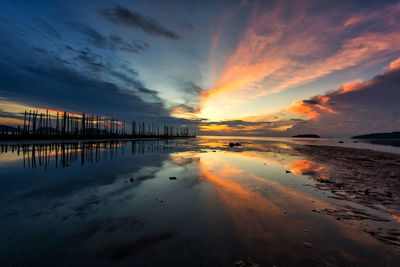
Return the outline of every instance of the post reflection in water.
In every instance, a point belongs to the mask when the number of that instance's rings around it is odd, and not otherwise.
[[[68,167],[77,162],[82,166],[86,163],[92,164],[104,160],[116,158],[120,154],[125,155],[126,146],[129,142],[131,146],[130,154],[135,154],[154,153],[171,151],[177,143],[177,140],[147,140],[145,141],[114,141],[92,142],[54,143],[32,144],[0,144],[0,155],[8,153],[17,155],[18,158],[22,157],[23,167],[36,169],[41,168],[46,169],[52,165],[56,168],[63,168]]]
[[[328,168],[298,154],[290,144],[279,142],[242,142],[241,147],[230,147],[226,141],[199,138],[195,140],[169,140],[77,142],[1,145],[0,164],[8,161],[14,163],[1,165],[0,194],[0,258],[6,259],[5,266],[19,263],[36,267],[45,260],[55,266],[60,264],[60,259],[80,265],[165,266],[247,266],[252,264],[285,266],[294,265],[313,266],[379,263],[380,257],[387,257],[389,265],[400,257],[363,230],[365,220],[338,220],[333,216],[315,212],[314,210],[343,210],[342,201],[331,198],[330,192],[324,192],[315,186],[318,179],[328,179],[325,172]],[[391,229],[399,226],[398,215],[388,215],[393,220],[378,222],[367,220],[368,224]],[[36,249],[21,258],[19,250],[28,251],[44,236],[48,237]]]

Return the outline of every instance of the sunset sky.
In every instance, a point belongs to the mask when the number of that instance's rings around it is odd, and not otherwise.
[[[20,123],[25,109],[64,110],[73,113],[85,112],[130,121],[135,120],[197,127],[202,134],[281,136],[306,133],[314,133],[326,136],[348,136],[373,132],[400,131],[400,3],[396,1],[319,1],[135,1],[21,1],[2,0],[0,4],[0,124],[15,125]]]

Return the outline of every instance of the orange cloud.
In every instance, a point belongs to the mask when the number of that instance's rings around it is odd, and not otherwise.
[[[306,116],[310,118],[317,118],[322,112],[337,113],[333,109],[325,105],[329,100],[330,98],[327,96],[316,96],[310,99],[310,100],[315,102],[309,102],[302,100],[297,100],[293,102],[292,106],[289,107],[288,110],[296,114]]]
[[[304,104],[302,100],[295,100],[292,105],[288,110],[296,114],[300,115],[304,115],[310,118],[315,118],[320,114],[315,110],[314,110],[312,106]]]
[[[246,133],[253,134],[259,131],[262,133],[263,130],[278,131],[276,132],[283,131],[292,126],[291,124],[284,125],[280,124],[278,126],[276,122],[267,122],[263,121],[257,122],[253,122],[249,125],[249,121],[243,121],[240,123],[231,124],[232,121],[222,121],[218,123],[211,123],[200,125],[199,129],[204,132],[232,133],[232,132],[239,131],[243,134]]]
[[[361,90],[376,83],[376,80],[374,79],[365,82],[361,79],[357,79],[353,81],[344,84],[337,90],[322,96],[320,95],[314,96],[306,100],[295,100],[292,104],[287,110],[296,114],[306,116],[311,119],[319,117],[322,113],[326,112],[333,113],[338,113],[330,107],[328,103],[331,98],[336,95],[344,94],[356,91]],[[387,69],[390,71],[398,69],[400,66],[400,57],[390,63]]]
[[[395,70],[400,68],[400,57],[390,63],[389,66],[389,70]]]
[[[365,11],[344,21],[342,26],[333,25],[329,19],[329,13],[324,16],[314,16],[306,15],[306,5],[293,7],[299,9],[297,17],[283,19],[281,14],[285,9],[283,4],[279,3],[268,11],[261,14],[255,11],[247,24],[244,32],[236,48],[228,55],[221,73],[212,87],[201,94],[201,110],[206,118],[210,116],[217,119],[224,115],[229,117],[229,114],[216,113],[217,106],[233,110],[247,100],[251,100],[269,94],[309,83],[334,72],[360,65],[380,63],[393,53],[399,51],[400,43],[400,28],[396,25],[390,25],[390,21],[400,13],[399,5],[391,6],[383,9],[373,16],[367,16],[370,12]],[[349,38],[345,39],[341,36],[345,28],[363,21],[368,21],[376,18],[381,25],[389,25],[388,31],[380,32],[356,32]],[[342,93],[352,90],[356,90],[357,86],[344,85]],[[338,48],[332,51],[332,42],[337,43]],[[308,111],[309,115],[316,116],[316,112]],[[218,35],[216,35],[213,44],[214,48]],[[326,40],[326,33],[329,33],[330,38]],[[384,15],[386,9],[392,10]],[[315,55],[321,55],[318,59]]]
[[[170,112],[171,116],[178,118],[191,119],[197,119],[198,117],[195,113],[198,111],[194,110],[189,110],[183,105],[179,105],[171,110]]]
[[[339,94],[343,94],[349,92],[358,90],[362,88],[364,84],[363,80],[361,79],[360,79],[355,80],[355,81],[343,84],[338,92]]]
[[[0,117],[0,124],[5,125],[12,125],[14,126],[23,125],[24,121],[20,119],[12,118],[8,118]]]

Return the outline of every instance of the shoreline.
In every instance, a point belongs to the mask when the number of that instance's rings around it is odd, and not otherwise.
[[[318,182],[313,186],[321,190],[328,191],[334,195],[330,198],[341,201],[350,202],[369,208],[371,211],[351,205],[343,205],[339,208],[333,209],[328,209],[312,210],[315,212],[332,216],[339,220],[349,221],[350,220],[363,221],[370,220],[378,224],[366,224],[360,225],[364,231],[368,233],[375,238],[398,249],[400,248],[400,229],[390,227],[390,221],[400,223],[400,155],[395,153],[374,151],[375,150],[329,146],[307,145],[293,145],[294,150],[306,158],[325,167],[315,175],[310,176]],[[389,223],[378,226],[379,222],[384,222]],[[378,216],[378,212],[388,216]],[[327,179],[321,179],[321,175]]]
[[[88,142],[98,142],[121,141],[140,141],[163,140],[186,139],[195,139],[197,136],[172,136],[166,137],[155,136],[151,137],[121,137],[99,138],[65,138],[43,139],[7,139],[9,140],[0,139],[0,144],[26,144],[49,143],[64,143],[69,142],[67,143]]]

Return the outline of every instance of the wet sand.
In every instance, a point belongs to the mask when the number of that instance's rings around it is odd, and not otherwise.
[[[333,198],[359,204],[372,209],[370,211],[350,205],[344,205],[335,209],[316,209],[315,212],[332,216],[339,220],[348,220],[365,221],[369,220],[386,222],[391,220],[378,215],[373,211],[380,211],[389,215],[394,221],[400,221],[400,155],[363,149],[358,149],[338,147],[308,145],[304,146],[295,146],[294,149],[309,159],[326,167],[316,175],[312,173],[310,176],[320,182],[314,186],[322,190],[328,190],[335,194]],[[363,229],[377,239],[398,249],[400,248],[400,229],[372,226],[367,223],[362,224]]]

